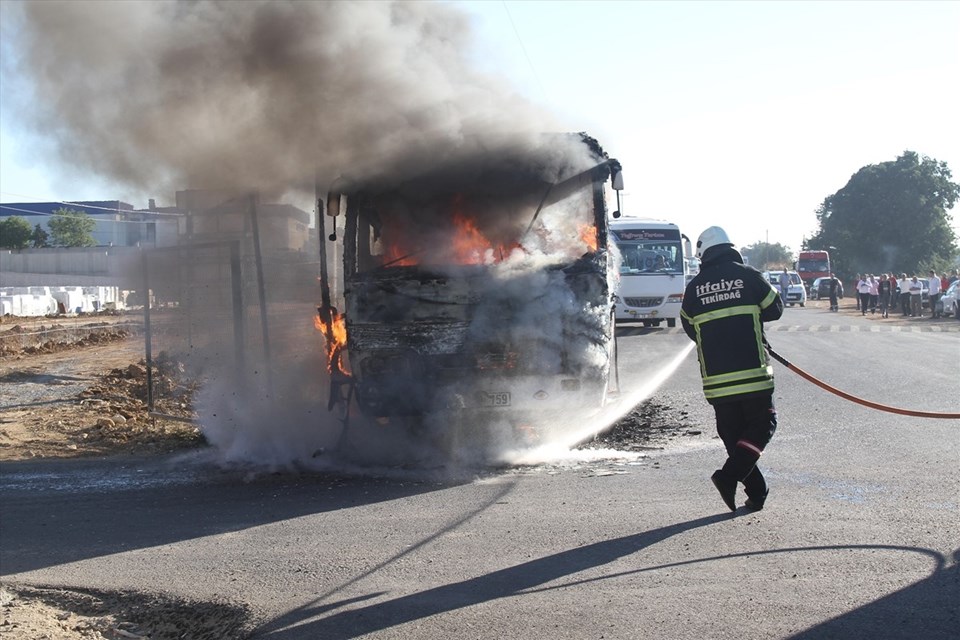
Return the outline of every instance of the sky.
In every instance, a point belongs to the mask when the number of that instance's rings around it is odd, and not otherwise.
[[[759,242],[781,243],[796,252],[817,227],[815,212],[823,199],[840,189],[863,166],[894,160],[907,149],[946,162],[960,179],[960,2],[758,2],[535,2],[483,0],[447,2],[470,16],[472,28],[469,56],[477,68],[555,115],[566,130],[590,132],[623,166],[626,188],[622,195],[622,213],[671,220],[694,239],[706,226],[721,225],[739,247]],[[63,167],[37,152],[44,142],[7,108],[0,108],[0,201],[123,200],[142,208],[154,197],[159,205],[171,204],[173,194],[131,192],[129,188],[78,167]],[[953,225],[960,235],[960,212],[955,207]],[[0,85],[14,86],[16,78],[4,77]]]

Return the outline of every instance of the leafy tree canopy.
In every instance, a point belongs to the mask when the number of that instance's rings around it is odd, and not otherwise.
[[[853,175],[844,187],[826,198],[816,212],[819,228],[815,234],[804,242],[804,249],[830,251],[833,269],[846,277],[856,272],[880,273],[893,271],[897,272],[918,273],[930,268],[941,270],[954,265],[957,254],[957,239],[951,227],[950,211],[960,196],[960,185],[952,181],[952,174],[946,163],[907,150],[895,160],[863,167]]]
[[[65,208],[60,208],[54,211],[49,223],[53,244],[57,246],[78,247],[95,246],[96,242],[91,235],[96,223],[86,212]]]
[[[789,248],[779,243],[773,244],[765,242],[758,242],[741,249],[741,253],[750,265],[762,271],[793,268],[794,257]]]
[[[35,226],[31,236],[32,246],[35,248],[43,248],[49,246],[49,234],[38,224]]]
[[[0,247],[8,249],[22,249],[28,247],[31,242],[32,231],[30,226],[25,218],[18,216],[11,216],[0,219]]]

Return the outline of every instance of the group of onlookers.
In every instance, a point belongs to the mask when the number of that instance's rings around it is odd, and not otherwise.
[[[915,274],[908,278],[907,273],[901,273],[899,277],[893,273],[876,276],[872,274],[857,274],[855,280],[856,299],[857,309],[864,315],[869,311],[874,314],[879,310],[884,318],[889,317],[889,310],[899,307],[903,316],[912,317],[923,317],[923,307],[924,279],[927,285],[930,314],[933,319],[941,316],[936,307],[941,293],[960,277],[957,269],[950,274],[938,275],[931,269],[927,278],[921,278]]]

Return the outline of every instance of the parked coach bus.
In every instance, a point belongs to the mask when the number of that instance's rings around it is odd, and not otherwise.
[[[609,222],[610,240],[615,243],[621,258],[615,301],[616,320],[620,322],[641,322],[646,326],[658,326],[665,320],[668,327],[674,327],[679,317],[683,295],[691,265],[689,258],[693,255],[689,239],[682,233],[677,225],[666,221],[632,217],[625,217]]]

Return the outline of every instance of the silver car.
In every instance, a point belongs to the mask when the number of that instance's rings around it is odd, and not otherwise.
[[[937,302],[937,312],[944,316],[952,316],[960,320],[960,291],[960,280],[957,280],[950,284]]]

